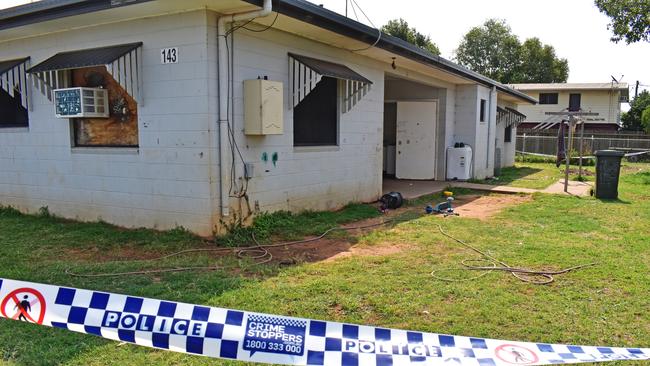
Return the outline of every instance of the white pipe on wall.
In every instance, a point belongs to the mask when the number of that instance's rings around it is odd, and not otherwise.
[[[226,23],[252,19],[269,15],[272,10],[272,4],[271,0],[264,0],[262,9],[249,12],[220,16],[217,23],[218,47],[218,73],[219,121],[218,119],[220,144],[219,148],[220,154],[220,172],[221,216],[229,216],[230,212],[229,207],[229,193],[227,185],[230,173],[228,160],[230,157],[230,152],[227,148],[228,143],[228,133],[229,117],[227,112],[229,100],[228,96],[228,72],[227,67],[228,57],[226,43]]]

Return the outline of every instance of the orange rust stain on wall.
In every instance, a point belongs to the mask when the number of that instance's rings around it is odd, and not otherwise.
[[[74,141],[76,146],[119,146],[138,147],[138,128],[137,103],[113,78],[107,71],[105,66],[72,69],[72,87],[102,87],[108,90],[110,118],[86,118],[73,120],[74,134]]]

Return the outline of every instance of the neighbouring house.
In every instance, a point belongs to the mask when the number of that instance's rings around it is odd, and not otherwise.
[[[499,167],[514,164],[514,130],[524,117],[516,106],[536,102],[534,98],[348,18],[303,0],[189,0],[181,1],[51,0],[0,10],[0,203],[31,213],[45,206],[55,215],[82,220],[101,220],[123,226],[165,229],[181,226],[204,236],[262,212],[337,209],[350,202],[376,201],[387,179],[446,180],[447,149],[461,142],[472,147],[471,178],[487,178]],[[395,146],[390,163],[397,171],[385,172],[384,151]]]
[[[537,105],[521,104],[518,109],[522,113],[528,117],[518,126],[522,129],[557,129],[562,118],[561,116],[546,115],[546,112],[578,111],[597,113],[599,115],[582,117],[585,122],[585,132],[606,132],[617,131],[621,126],[621,103],[627,103],[629,95],[627,83],[608,82],[610,83],[565,83],[513,84],[509,86],[539,100]]]

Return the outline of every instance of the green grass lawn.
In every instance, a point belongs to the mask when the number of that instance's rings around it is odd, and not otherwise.
[[[503,168],[499,177],[483,180],[473,180],[470,182],[477,183],[499,185],[504,185],[516,187],[536,189],[544,189],[561,179],[564,179],[565,166],[556,167],[555,164],[540,162],[523,162],[517,161],[513,167]],[[583,167],[584,172],[583,179],[586,181],[594,181],[595,167],[590,166]],[[579,168],[577,165],[570,165],[570,180],[577,180]],[[634,163],[623,163],[625,165],[633,167]]]
[[[147,230],[122,230],[102,223],[82,224],[44,216],[26,216],[9,209],[0,209],[0,277],[39,282],[260,312],[441,333],[539,342],[642,347],[650,345],[650,165],[629,164],[624,167],[619,200],[605,201],[589,198],[535,194],[531,201],[505,210],[489,220],[412,215],[410,220],[354,238],[356,245],[370,251],[390,245],[402,249],[379,255],[348,256],[334,260],[285,266],[277,264],[251,266],[249,262],[200,254],[166,260],[163,265],[189,266],[218,264],[228,268],[222,271],[108,278],[75,278],[64,273],[67,268],[80,272],[122,271],[156,267],[162,263],[139,263],[101,262],[129,257],[152,257],[182,249],[214,245],[180,230],[160,233]],[[238,364],[234,363],[122,344],[91,336],[0,319],[0,358],[5,365],[181,365]],[[452,234],[514,266],[558,269],[588,262],[598,262],[598,266],[558,276],[556,283],[546,286],[527,285],[504,273],[492,273],[471,282],[442,282],[431,277],[433,269],[457,268],[459,261],[474,255],[439,234],[436,223]],[[252,231],[269,241],[314,234],[341,223],[376,216],[375,207],[354,204],[338,213],[285,214],[264,216],[253,229],[245,229],[220,240],[218,245],[242,245]],[[527,164],[542,176],[556,167]],[[612,363],[612,365],[641,365],[645,362]],[[467,274],[452,271],[449,276]]]

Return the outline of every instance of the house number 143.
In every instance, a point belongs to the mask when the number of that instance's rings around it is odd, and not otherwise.
[[[165,48],[161,49],[161,63],[163,64],[178,63],[178,49],[179,48],[176,47],[172,48]]]

